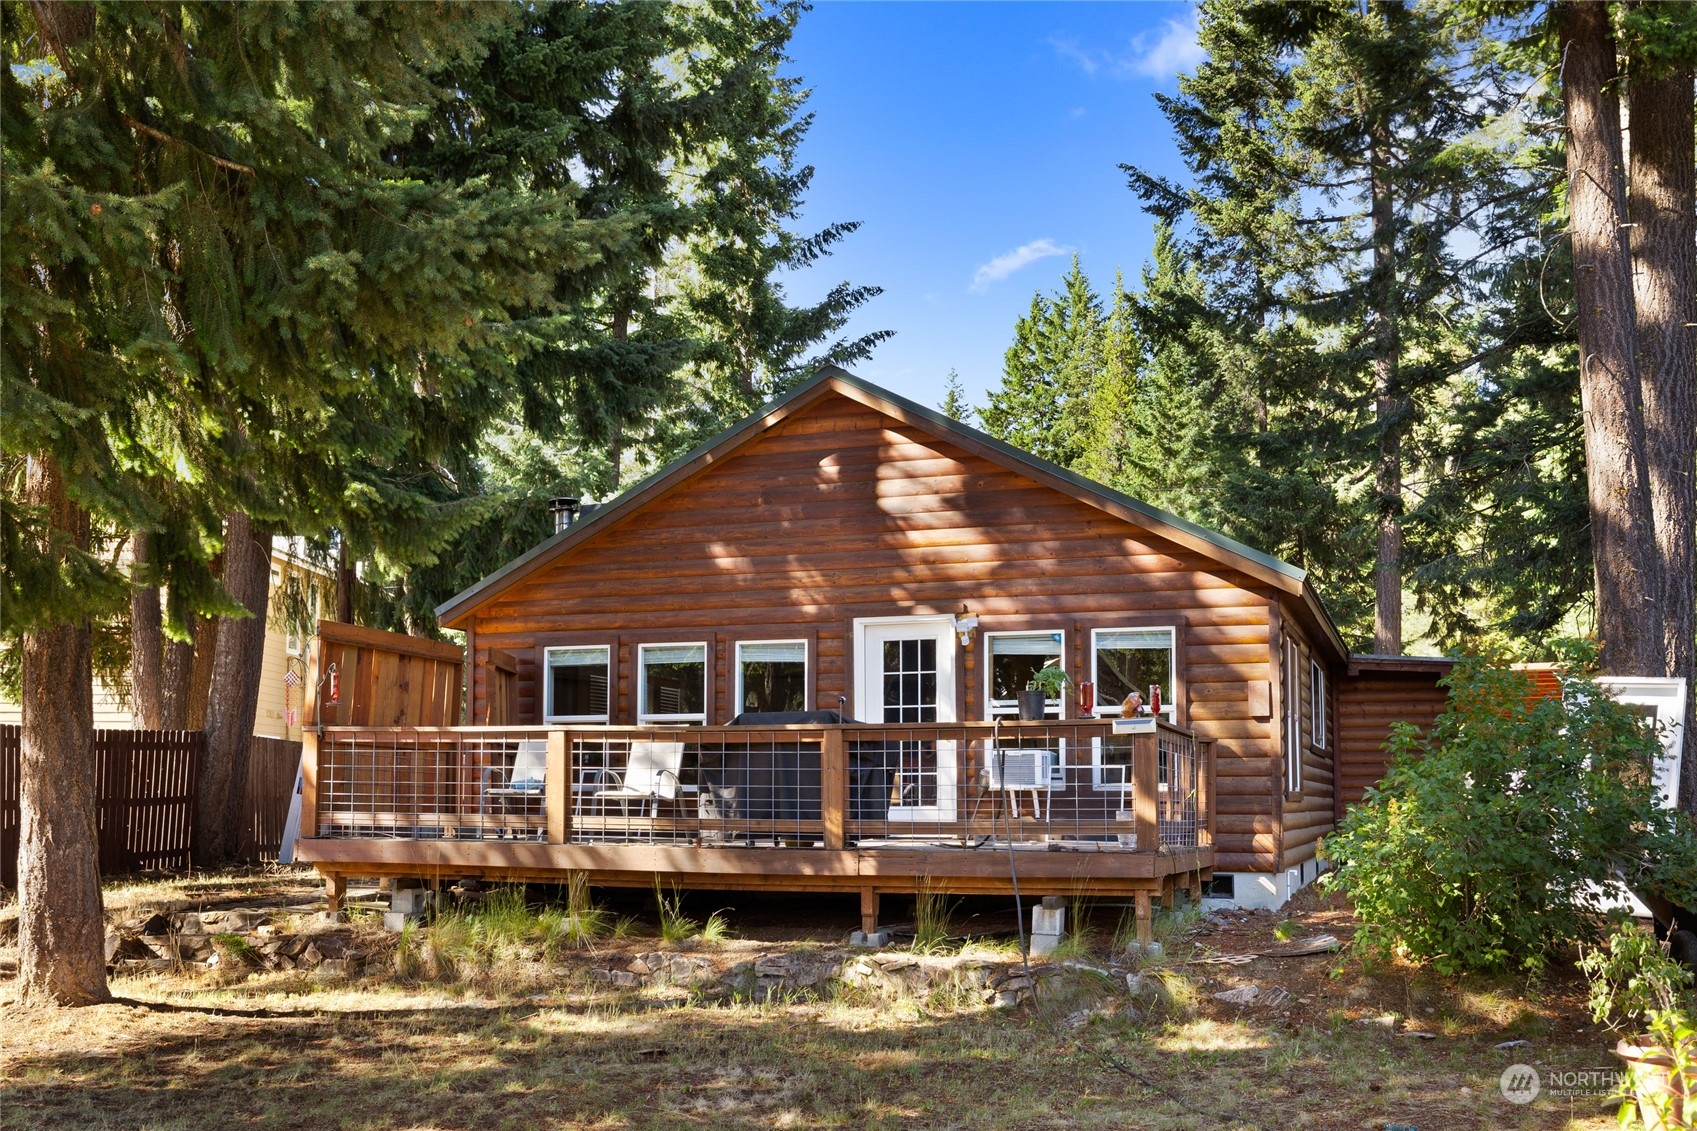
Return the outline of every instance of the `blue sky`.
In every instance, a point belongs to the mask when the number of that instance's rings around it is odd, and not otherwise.
[[[817,170],[800,225],[809,230],[840,219],[863,222],[832,257],[787,280],[793,298],[812,301],[841,279],[884,287],[884,293],[857,313],[849,331],[896,330],[896,336],[855,369],[862,376],[928,405],[940,401],[949,368],[956,368],[975,405],[1000,381],[1002,357],[1035,290],[1054,291],[1074,252],[1100,291],[1109,291],[1116,268],[1135,282],[1153,248],[1153,227],[1117,166],[1123,161],[1175,176],[1185,172],[1153,94],[1175,89],[1174,75],[1199,61],[1189,3],[877,3],[823,0],[803,16],[791,45],[793,68],[811,87],[814,122],[801,154]]]

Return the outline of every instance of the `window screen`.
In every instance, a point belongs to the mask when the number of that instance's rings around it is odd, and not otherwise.
[[[1171,722],[1176,716],[1173,678],[1174,656],[1174,634],[1171,628],[1098,630],[1093,634],[1094,668],[1098,714],[1117,715],[1125,698],[1135,689],[1143,696],[1147,707],[1150,687],[1159,685],[1162,701],[1162,716]]]
[[[738,678],[739,697],[737,711],[742,712],[802,711],[807,709],[807,647],[804,641],[739,642],[737,649],[739,667]]]
[[[1017,693],[1024,690],[1032,675],[1047,665],[1060,665],[1063,649],[1062,633],[1045,633],[992,634],[988,636],[990,652],[990,681],[989,700],[992,716],[1016,714],[1017,710]],[[1059,718],[1060,706],[1059,700],[1049,700],[1046,714]]]
[[[547,650],[546,708],[545,716],[550,719],[605,722],[608,718],[609,650],[607,646],[555,648]]]
[[[705,644],[683,644],[679,645],[645,645],[640,648],[642,676],[639,722],[705,722],[706,683]]]

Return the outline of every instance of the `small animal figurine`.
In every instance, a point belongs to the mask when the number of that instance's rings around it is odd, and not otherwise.
[[[1141,693],[1134,689],[1126,697],[1122,703],[1122,713],[1124,717],[1136,717],[1142,713],[1143,699]]]

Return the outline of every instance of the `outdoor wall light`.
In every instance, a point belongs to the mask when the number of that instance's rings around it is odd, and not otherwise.
[[[957,617],[954,621],[954,628],[958,635],[960,642],[963,647],[970,645],[973,634],[978,628],[978,618],[972,615]]]

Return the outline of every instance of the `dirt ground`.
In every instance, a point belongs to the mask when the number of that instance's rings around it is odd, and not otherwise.
[[[1124,984],[1080,1008],[1078,996],[1040,991],[1015,1010],[989,1010],[978,998],[934,993],[891,998],[851,988],[825,997],[780,996],[761,1004],[606,987],[587,975],[658,949],[651,893],[603,893],[610,912],[631,917],[625,934],[553,962],[521,961],[448,982],[396,980],[379,956],[354,978],[184,970],[113,978],[114,1003],[76,1011],[16,1006],[7,941],[0,929],[0,1126],[7,1128],[549,1128],[868,1127],[1372,1129],[1542,1128],[1596,1131],[1615,1125],[1608,1080],[1583,1073],[1612,1071],[1612,1038],[1585,1017],[1583,980],[1565,964],[1535,982],[1444,979],[1404,964],[1368,969],[1335,953],[1222,964],[1201,960],[1283,947],[1326,932],[1347,942],[1355,920],[1343,901],[1308,892],[1279,913],[1215,913],[1141,964],[1103,953],[1121,909],[1085,907],[1098,946],[1078,949],[1072,961],[1121,979],[1128,970],[1167,979],[1178,1001],[1158,1017],[1126,1008]],[[695,951],[721,966],[835,949],[859,918],[849,900],[692,896],[692,913],[728,908],[734,939]],[[310,875],[281,873],[118,887],[108,897],[114,922],[143,908],[272,907],[307,916],[322,904]],[[951,922],[986,952],[1017,963],[1011,909],[996,901],[963,901]],[[1498,1081],[1513,1064],[1530,1065],[1548,1085],[1527,1105],[1507,1102]],[[1256,1000],[1236,1005],[1213,995],[1256,985]],[[887,922],[910,914],[899,900],[888,901]],[[374,949],[394,944],[367,920]]]

